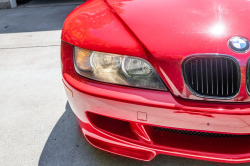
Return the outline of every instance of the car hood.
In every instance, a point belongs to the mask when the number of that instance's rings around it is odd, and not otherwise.
[[[184,54],[208,52],[226,52],[227,41],[231,36],[238,35],[246,37],[250,37],[250,23],[249,25],[250,17],[250,1],[244,0],[188,0],[190,1],[184,0],[107,0],[111,6],[120,17],[131,30],[147,48],[153,55],[158,56],[169,54]]]
[[[182,78],[181,65],[182,60],[188,55],[206,53],[226,54],[234,57],[239,62],[242,74],[241,87],[239,95],[231,101],[246,101],[250,100],[246,92],[245,76],[242,75],[245,74],[247,61],[249,57],[249,54],[241,54],[233,52],[228,46],[227,43],[228,39],[234,36],[242,36],[250,40],[250,1],[244,0],[185,0],[107,0],[110,6],[142,44],[148,51],[150,55],[155,59],[157,65],[156,69],[175,96],[192,99],[196,98],[189,93]]]

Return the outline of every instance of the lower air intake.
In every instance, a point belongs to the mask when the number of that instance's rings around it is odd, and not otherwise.
[[[165,128],[153,126],[151,126],[154,130],[168,132],[181,134],[190,135],[196,136],[211,137],[250,137],[250,135],[243,135],[227,134],[216,133],[202,132],[197,131],[183,130],[175,129]]]

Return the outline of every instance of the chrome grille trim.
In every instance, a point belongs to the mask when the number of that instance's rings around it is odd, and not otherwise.
[[[250,57],[247,64],[246,78],[246,86],[247,92],[250,96]]]
[[[236,59],[228,55],[220,54],[195,54],[187,57],[183,60],[182,65],[182,73],[184,81],[189,91],[196,96],[205,98],[226,99],[231,99],[238,95],[240,88],[240,82],[241,78],[240,69],[239,65]],[[230,68],[229,66],[230,63]],[[250,84],[249,87],[250,88]]]

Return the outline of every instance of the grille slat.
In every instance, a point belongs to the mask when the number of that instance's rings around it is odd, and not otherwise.
[[[217,65],[218,67],[217,62],[217,58],[216,61],[216,77],[217,89],[217,96],[218,94],[218,84],[219,86],[218,81],[218,70]]]
[[[188,59],[184,60],[183,65],[183,74],[185,81],[191,92],[194,92],[195,95],[203,97],[210,97],[229,98],[234,96],[238,93],[239,89],[240,79],[239,68],[238,64],[234,59],[227,56],[192,56]]]
[[[232,76],[232,85],[234,84],[233,71],[233,63],[231,61],[231,65],[232,71],[231,70]],[[232,93],[235,93],[233,91],[233,85],[232,87]]]
[[[196,61],[196,76],[197,88],[197,92],[198,90],[199,85],[198,80],[198,72],[197,63],[197,59]]]
[[[211,69],[211,73],[212,87],[212,96],[213,94],[213,71],[212,73],[213,69],[212,59],[210,59]]]
[[[222,96],[223,94],[223,82],[224,84],[223,77],[223,69],[222,58],[221,60],[221,72],[222,84],[221,83],[222,86],[221,88],[222,92]]]
[[[228,94],[228,86],[229,88],[228,81],[228,72],[227,59],[226,61],[226,67],[227,79],[227,96]]]
[[[208,71],[207,64],[207,59],[205,59],[206,65],[206,78],[207,90],[207,95],[208,93],[208,74],[207,69]]]
[[[192,71],[193,66],[193,64],[192,66],[193,62],[191,62],[191,72],[192,84],[193,86],[193,69]]]
[[[202,70],[203,68],[202,63],[202,59],[200,59],[201,65],[201,82],[202,80],[201,84],[202,88],[202,94],[203,92],[203,70]]]

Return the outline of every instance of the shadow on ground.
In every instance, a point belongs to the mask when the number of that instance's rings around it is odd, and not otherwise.
[[[64,113],[58,121],[51,133],[44,147],[39,160],[39,166],[68,166],[75,165],[73,166],[92,165],[100,165],[104,166],[117,165],[131,166],[136,165],[143,165],[147,166],[158,165],[201,165],[206,166],[211,165],[215,166],[224,165],[228,165],[230,164],[225,164],[189,159],[183,158],[164,155],[159,155],[150,162],[145,162],[127,158],[102,151],[90,145],[84,137],[79,127],[76,119],[68,102],[67,101]],[[240,165],[246,165],[245,163]]]
[[[86,1],[87,0],[29,0],[29,2],[25,4],[32,5],[48,4],[63,3],[72,3],[77,2],[82,3]]]

